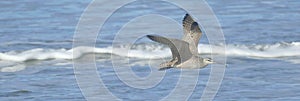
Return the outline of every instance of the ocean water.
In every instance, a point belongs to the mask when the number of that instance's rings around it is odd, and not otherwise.
[[[185,88],[192,85],[196,85],[194,89],[191,93],[187,100],[200,100],[209,77],[211,69],[211,65],[197,72],[193,70],[188,70],[170,69],[165,71],[158,71],[157,67],[162,61],[166,61],[171,58],[171,53],[168,47],[150,41],[144,36],[134,36],[144,30],[146,34],[160,34],[149,31],[147,26],[153,26],[161,30],[168,30],[177,34],[170,34],[171,37],[180,38],[182,30],[172,29],[161,29],[165,26],[174,25],[174,22],[180,22],[186,13],[182,10],[165,3],[158,3],[154,1],[144,1],[133,3],[119,10],[107,20],[97,38],[95,48],[82,46],[83,47],[73,47],[73,37],[78,23],[82,14],[86,8],[92,1],[68,0],[53,1],[29,0],[24,1],[16,0],[11,0],[7,1],[0,1],[0,90],[0,101],[36,100],[49,101],[63,100],[78,101],[85,100],[85,97],[95,96],[103,94],[105,91],[94,89],[97,95],[86,95],[81,93],[82,88],[77,85],[76,76],[81,75],[74,73],[73,60],[79,60],[94,53],[99,78],[92,78],[97,80],[101,79],[107,90],[116,97],[122,100],[159,100],[164,98],[170,94],[175,88],[183,93],[175,96],[184,98]],[[253,0],[249,1],[233,0],[220,1],[216,0],[208,0],[207,2],[214,12],[219,21],[225,37],[226,43],[210,45],[205,32],[198,46],[199,54],[205,57],[222,53],[211,51],[210,47],[219,47],[226,46],[227,66],[222,83],[214,99],[217,101],[246,101],[250,100],[263,101],[296,101],[300,100],[300,28],[300,0]],[[164,14],[174,19],[173,22],[157,25],[161,21],[154,19],[140,23],[142,30],[135,33],[128,33],[115,42],[117,33],[121,30],[122,26],[135,17],[146,13],[159,13]],[[126,75],[132,73],[141,79],[124,78],[130,83],[124,83],[115,73],[116,68],[123,68],[117,73]],[[175,87],[181,77],[193,78],[191,81],[185,82],[182,87]],[[98,9],[109,9],[110,7],[100,3]],[[82,50],[78,55],[73,56],[73,50],[77,49]],[[181,71],[190,72],[190,74],[180,76]],[[90,88],[97,88],[97,85],[90,85],[86,82]],[[102,99],[111,100],[109,96],[103,96]],[[94,11],[90,16],[96,15],[101,13]],[[89,67],[82,66],[81,70],[90,69]],[[133,40],[136,40],[134,44],[126,43]],[[157,76],[147,78],[152,73]],[[127,30],[136,30],[128,26]],[[164,77],[163,80],[156,80],[160,77]],[[141,85],[133,85],[142,82]],[[131,49],[127,52],[123,50]],[[198,80],[194,83],[192,80]]]

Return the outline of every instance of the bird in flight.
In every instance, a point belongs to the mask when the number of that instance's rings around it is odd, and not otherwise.
[[[193,69],[206,67],[208,64],[212,64],[213,60],[210,58],[203,58],[198,55],[198,42],[202,35],[202,32],[197,22],[194,21],[192,17],[188,14],[186,14],[183,20],[183,25],[184,35],[182,39],[183,40],[178,39],[168,38],[162,36],[152,35],[147,35],[148,38],[156,42],[166,45],[171,49],[172,55],[172,60],[165,63],[160,64],[160,69],[158,70],[163,70],[171,68]]]

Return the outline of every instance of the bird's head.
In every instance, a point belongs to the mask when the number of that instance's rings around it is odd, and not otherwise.
[[[205,64],[211,64],[215,62],[210,58],[204,58],[203,60]]]

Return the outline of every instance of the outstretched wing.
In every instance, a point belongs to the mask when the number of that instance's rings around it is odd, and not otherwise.
[[[159,43],[165,44],[166,45],[170,47],[172,54],[173,59],[177,58],[178,60],[177,64],[185,61],[191,58],[192,56],[192,54],[189,48],[189,43],[186,42],[181,40],[176,39],[166,38],[161,36],[147,35],[148,38]]]
[[[184,36],[185,35],[186,35],[190,33],[191,25],[195,22],[192,17],[188,14],[186,14],[184,18],[182,23],[183,23]]]
[[[198,23],[194,21],[192,17],[188,14],[186,14],[183,20],[183,25],[184,35],[182,39],[183,40],[189,43],[190,45],[190,49],[193,54],[198,54],[198,45],[201,35],[202,37],[202,32],[200,28],[199,27]]]

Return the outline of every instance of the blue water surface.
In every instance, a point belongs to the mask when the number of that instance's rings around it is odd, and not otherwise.
[[[32,0],[21,1],[19,0],[1,0],[0,5],[0,52],[3,54],[16,53],[38,48],[47,49],[72,49],[73,37],[76,27],[81,15],[92,0],[50,0],[52,1]],[[264,45],[269,46],[278,43],[291,43],[300,42],[300,0],[289,0],[285,1],[279,0],[228,0],[224,1],[216,0],[207,0],[208,3],[216,15],[224,32],[226,44],[233,45]],[[225,75],[221,86],[214,100],[219,101],[247,101],[251,100],[260,101],[300,101],[300,79],[299,56],[268,58],[256,58],[244,56],[229,56],[227,59],[227,66]],[[77,84],[73,69],[72,60],[48,59],[44,60],[31,60],[12,63],[25,68],[19,71],[13,72],[0,72],[0,101],[30,101],[34,100],[49,101],[83,101],[85,98]],[[173,69],[168,70],[164,80],[160,84],[148,89],[139,89],[131,87],[120,81],[118,77],[114,74],[110,54],[98,54],[96,58],[99,75],[111,93],[123,100],[160,100],[169,94],[175,87],[179,77],[181,70]],[[117,14],[106,23],[105,28],[97,40],[96,47],[105,47],[110,46],[114,38],[114,35],[127,20],[145,13],[154,12],[167,15],[180,22],[185,13],[183,10],[173,7],[168,4],[157,4],[153,1],[144,1],[134,5],[126,7]],[[155,67],[149,67],[149,59],[131,58],[129,64],[137,76],[142,77],[146,77],[151,71],[158,72]],[[199,75],[187,75],[191,77],[199,77],[194,91],[188,99],[193,101],[200,99],[209,76],[211,68],[209,67],[201,70]],[[0,66],[3,68],[10,65],[10,61],[0,60]],[[128,59],[128,57],[119,56],[119,62]],[[105,4],[100,4],[99,7],[106,8]],[[200,42],[208,43],[206,38]],[[147,9],[148,6],[158,9]],[[121,73],[128,73],[132,71],[125,71]]]

